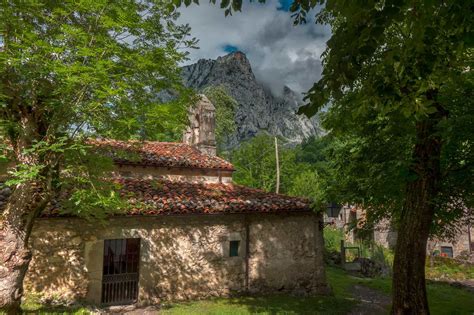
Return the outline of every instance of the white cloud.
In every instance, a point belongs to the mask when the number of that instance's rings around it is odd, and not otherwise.
[[[330,29],[326,26],[317,25],[313,22],[303,25],[293,26],[293,21],[289,12],[277,10],[280,5],[277,1],[272,0],[263,5],[255,2],[243,4],[242,12],[235,12],[232,16],[224,17],[224,11],[217,6],[205,3],[180,9],[181,13],[179,23],[188,23],[192,29],[192,35],[200,40],[199,44],[200,50],[190,50],[190,64],[202,58],[213,59],[228,53],[223,49],[227,45],[235,46],[246,54],[258,79],[277,93],[286,85],[298,92],[305,92],[320,78],[321,68],[320,57],[326,46],[326,42],[330,35]]]

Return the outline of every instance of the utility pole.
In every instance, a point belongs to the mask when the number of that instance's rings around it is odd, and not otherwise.
[[[278,145],[278,141],[276,136],[274,139],[275,143],[275,147],[276,165],[276,193],[279,193],[280,179],[280,169],[279,162]]]

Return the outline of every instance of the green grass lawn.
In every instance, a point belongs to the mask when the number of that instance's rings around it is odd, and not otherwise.
[[[436,315],[453,314],[474,314],[474,294],[466,290],[453,287],[447,284],[441,283],[427,283],[427,289],[429,302],[431,313]],[[351,294],[347,290],[354,285],[364,285],[368,287],[387,294],[391,295],[391,278],[378,278],[372,279],[355,277],[351,276],[339,269],[327,267],[328,279],[333,287],[336,296],[341,296]]]
[[[358,303],[353,296],[353,287],[359,284],[389,295],[391,291],[391,278],[378,278],[372,279],[356,277],[351,275],[340,269],[328,267],[327,272],[328,280],[332,287],[334,295],[326,297],[294,297],[286,295],[257,296],[251,297],[217,298],[208,300],[165,305],[162,314],[222,314],[226,315],[255,314],[345,314],[355,307]],[[431,283],[427,285],[430,306],[432,314],[474,314],[474,294],[462,289],[439,283]],[[66,313],[71,314],[89,314],[86,308],[48,308],[37,303],[33,300],[29,300],[23,307],[26,312],[37,314]]]
[[[300,298],[285,296],[245,297],[227,299],[221,298],[187,303],[175,304],[164,310],[164,314],[282,314],[345,314],[357,304],[353,297],[351,288],[356,285],[362,285],[390,295],[391,289],[391,279],[385,278],[368,279],[352,276],[337,268],[327,267],[328,280],[333,289],[334,296],[327,297]],[[474,294],[445,284],[428,284],[429,301],[432,314],[474,314]]]
[[[292,297],[285,295],[274,295],[272,296],[230,298],[226,299],[222,298],[175,305],[163,310],[163,314],[183,315],[186,314],[278,314],[285,314],[289,315],[298,314],[347,314],[355,304],[355,301],[339,297],[320,297],[300,298]]]

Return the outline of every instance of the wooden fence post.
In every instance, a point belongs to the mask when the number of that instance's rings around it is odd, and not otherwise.
[[[340,247],[341,263],[343,268],[344,268],[346,260],[345,253],[345,247],[344,240],[341,240],[340,246],[341,248]]]

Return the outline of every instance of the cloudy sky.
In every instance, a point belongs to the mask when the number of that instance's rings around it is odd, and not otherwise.
[[[199,50],[191,50],[189,63],[193,63],[202,58],[213,59],[236,50],[243,51],[247,56],[258,79],[278,94],[285,84],[296,91],[305,92],[319,79],[321,71],[320,57],[325,48],[325,43],[330,35],[330,28],[310,22],[305,25],[293,26],[291,15],[288,11],[289,0],[271,0],[264,4],[244,2],[242,12],[236,12],[231,16],[225,17],[222,9],[217,5],[212,5],[203,0],[199,6],[193,4],[187,8],[182,8],[179,22],[189,24],[192,29],[192,36],[199,38]],[[315,12],[311,12],[313,17]]]

